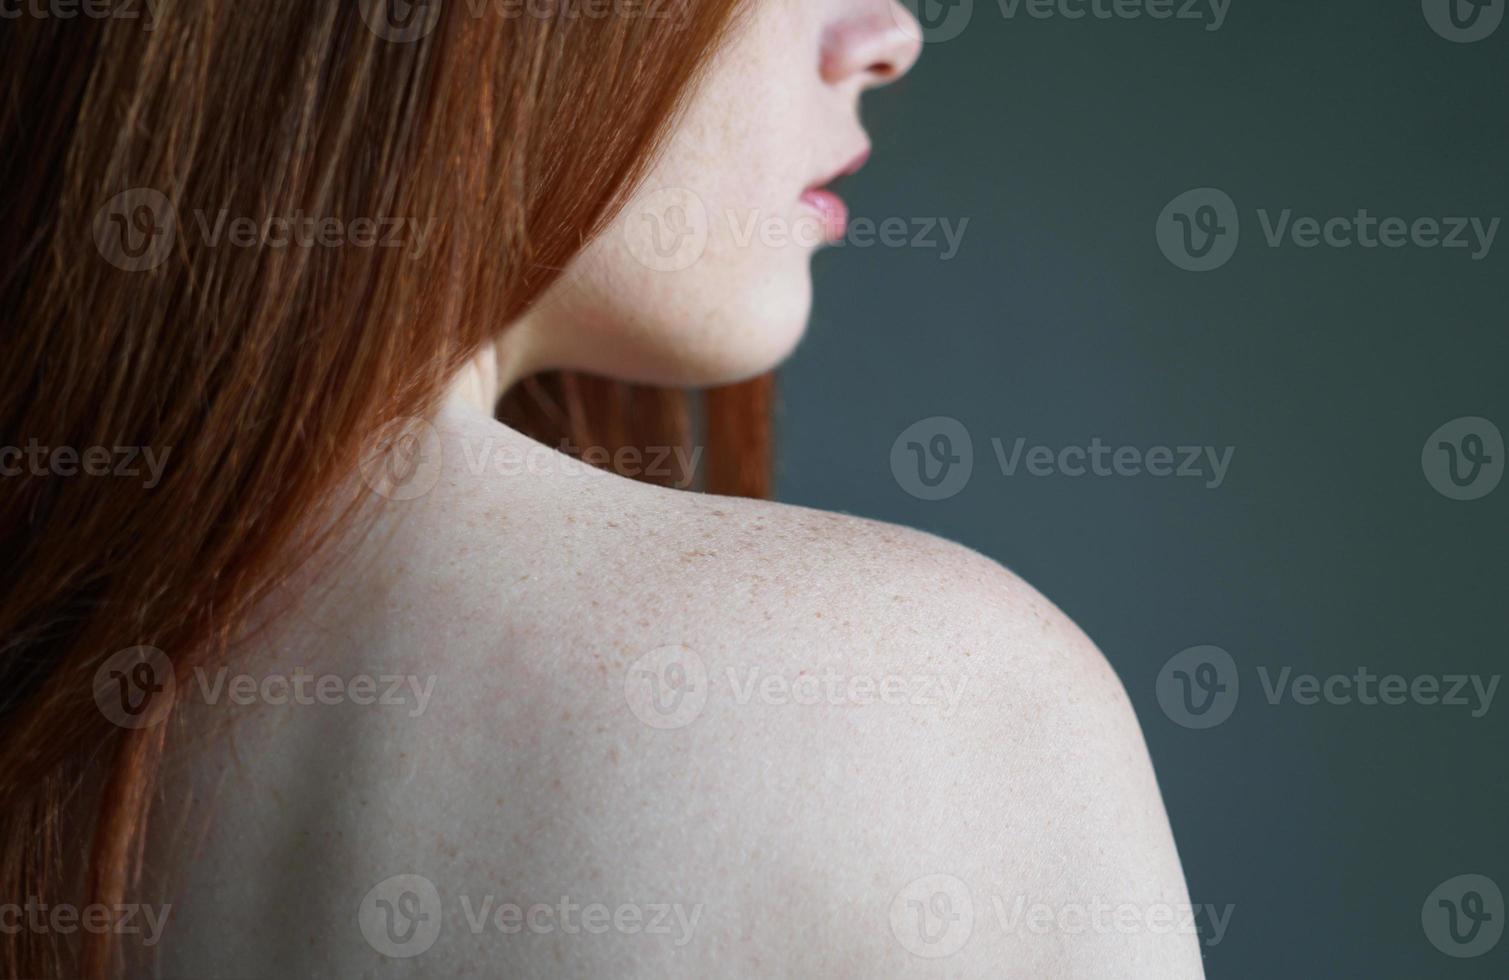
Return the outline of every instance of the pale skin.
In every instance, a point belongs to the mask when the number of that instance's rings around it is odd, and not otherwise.
[[[510,328],[460,378],[435,415],[434,486],[412,500],[387,501],[370,533],[340,542],[330,562],[289,590],[297,598],[230,668],[259,682],[305,673],[338,678],[314,704],[258,694],[238,705],[211,672],[178,694],[183,709],[147,854],[144,901],[174,903],[160,943],[147,952],[164,976],[760,976],[1201,977],[1198,938],[1179,928],[1038,928],[1014,909],[1134,906],[1146,924],[1189,897],[1142,735],[1121,684],[1093,644],[1052,604],[1004,568],[960,546],[902,528],[786,506],[667,490],[576,467],[491,419],[494,396],[534,370],[566,366],[696,386],[764,372],[793,347],[808,316],[810,246],[740,246],[714,218],[703,258],[676,273],[647,270],[612,230],[586,250],[565,292]],[[878,0],[765,0],[718,57],[647,185],[696,187],[713,212],[758,208],[802,221],[801,190],[842,167],[866,142],[856,114],[860,94],[905,72],[919,54],[914,27],[900,8]],[[438,907],[381,888],[395,874],[432,882]],[[440,923],[432,943],[410,957],[379,946],[422,935],[418,920]],[[371,675],[378,704],[362,704],[350,678]],[[958,911],[974,912],[961,942]]]

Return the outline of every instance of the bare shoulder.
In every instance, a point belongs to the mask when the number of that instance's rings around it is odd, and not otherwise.
[[[268,730],[269,759],[317,741],[320,779],[303,778],[305,800],[221,842],[223,863],[245,860],[246,833],[297,839],[319,884],[299,888],[297,927],[330,968],[580,975],[764,975],[1199,976],[1196,937],[1180,926],[1188,899],[1151,767],[1124,690],[1091,642],[1056,607],[1003,567],[961,546],[900,527],[786,506],[677,493],[586,474],[551,474],[528,484],[476,472],[475,442],[492,430],[466,422],[444,433],[449,461],[414,536],[398,535],[408,570],[378,575],[351,646],[396,676],[415,675],[432,691],[421,712],[345,711],[338,721],[293,717]],[[1092,909],[1122,909],[1123,918],[1097,927]],[[292,816],[331,815],[312,827],[289,824]]]
[[[972,656],[967,639],[990,637],[989,647],[1023,656],[1051,647],[1059,666],[1111,678],[1094,646],[1053,604],[1003,566],[959,544],[912,529],[851,516],[773,503],[666,490],[601,474],[540,448],[533,482],[502,474],[501,458],[522,459],[491,424],[464,419],[446,434],[450,502],[432,509],[443,525],[425,531],[439,553],[466,554],[480,566],[512,571],[500,610],[515,610],[548,592],[591,621],[600,609],[616,623],[592,621],[595,632],[635,642],[727,627],[746,641],[765,631],[819,637],[826,643],[845,633],[861,646],[895,647],[921,655],[951,649]],[[628,608],[641,611],[629,622],[621,622]],[[471,580],[496,589],[485,574]]]
[[[556,539],[521,565],[503,558],[495,589],[481,588],[471,603],[499,602],[497,639],[455,653],[468,693],[449,725],[488,736],[448,761],[496,829],[466,841],[468,853],[514,883],[520,898],[571,893],[610,907],[656,902],[701,912],[683,939],[633,940],[648,972],[913,973],[938,965],[947,974],[1197,976],[1200,962],[1193,934],[1158,923],[1183,919],[1185,887],[1142,736],[1123,688],[1095,646],[1062,612],[1008,569],[958,544],[894,525],[763,502],[715,498],[584,476],[577,487],[559,478],[528,527]],[[1075,914],[1110,904],[1153,924],[1076,929]],[[610,947],[542,935],[531,941],[587,966]],[[935,913],[954,900],[974,915],[969,937],[939,930],[954,920]],[[530,828],[526,854],[504,828]],[[478,490],[507,499],[507,479]]]

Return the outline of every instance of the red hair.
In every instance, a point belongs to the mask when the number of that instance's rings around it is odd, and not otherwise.
[[[430,411],[450,377],[502,328],[535,303],[631,192],[702,65],[727,29],[738,0],[620,4],[606,17],[575,11],[586,0],[555,0],[553,17],[457,2],[414,7],[410,22],[378,21],[389,0],[160,1],[153,26],[126,20],[23,17],[0,31],[0,178],[8,189],[0,217],[0,313],[5,321],[5,384],[0,406],[6,437],[45,447],[152,447],[167,459],[159,482],[27,472],[0,478],[0,548],[8,558],[1,614],[0,873],[7,896],[117,904],[130,889],[166,726],[115,727],[94,703],[95,673],[114,651],[145,644],[164,650],[178,675],[225,648],[261,601],[347,523],[339,520],[311,539],[312,520],[356,467],[363,444],[389,421]],[[531,380],[504,400],[501,417],[543,439],[597,447],[684,444],[692,411],[683,395],[587,377],[556,375]],[[430,229],[423,255],[385,248],[217,248],[191,232],[194,211],[237,214],[412,218]],[[704,402],[708,490],[761,495],[768,488],[770,379],[711,393]],[[0,964],[9,976],[109,975],[121,967],[113,936],[90,933],[74,948],[25,930],[0,936]],[[161,254],[114,249],[144,214]],[[73,832],[88,843],[87,862],[66,846]]]

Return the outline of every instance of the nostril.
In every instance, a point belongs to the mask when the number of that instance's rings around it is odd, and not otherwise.
[[[863,88],[889,84],[907,74],[920,52],[920,42],[892,17],[884,15],[872,15],[846,20],[828,27],[822,40],[820,69],[823,80],[834,84],[856,80]]]

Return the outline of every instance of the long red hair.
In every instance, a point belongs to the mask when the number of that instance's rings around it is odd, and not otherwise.
[[[604,17],[602,4],[578,0],[526,5],[400,0],[157,0],[154,20],[22,17],[0,31],[0,252],[0,312],[5,336],[0,441],[12,447],[151,447],[165,463],[159,482],[31,470],[0,476],[0,550],[6,557],[0,612],[0,873],[6,901],[119,903],[131,888],[166,725],[133,730],[111,724],[94,701],[95,673],[113,652],[143,644],[163,650],[179,674],[226,647],[253,609],[344,525],[311,521],[352,472],[369,437],[393,419],[427,413],[457,369],[539,298],[625,201],[740,0],[622,0]],[[499,406],[504,419],[549,442],[602,447],[684,444],[695,408],[678,394],[567,374],[534,378]],[[429,228],[424,254],[390,248],[217,248],[190,229],[196,212],[412,219]],[[706,490],[761,495],[768,484],[769,378],[709,394],[701,408]],[[122,962],[112,936],[89,933],[73,945],[25,930],[0,936],[0,965],[9,976],[110,975]],[[146,209],[161,255],[115,251]]]

